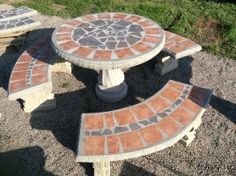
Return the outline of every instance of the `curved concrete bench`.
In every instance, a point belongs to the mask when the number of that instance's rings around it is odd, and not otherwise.
[[[30,112],[37,109],[39,110],[46,109],[50,109],[55,107],[55,101],[53,101],[54,95],[51,93],[52,91],[51,73],[50,66],[53,62],[54,56],[49,43],[49,38],[48,37],[41,39],[27,49],[18,59],[11,73],[8,88],[9,94],[8,98],[11,100],[20,99],[24,100],[24,112]],[[52,103],[44,103],[48,100]]]
[[[189,39],[186,38],[181,36],[174,33],[168,32],[170,31],[165,31],[166,41],[164,48],[164,51],[168,53],[169,55],[175,59],[179,59],[180,58],[185,57],[194,53],[202,50],[202,47],[198,44]]]
[[[142,156],[164,149],[173,145],[181,139],[187,146],[194,138],[195,131],[199,126],[201,122],[201,118],[209,102],[211,95],[211,91],[209,90],[173,81],[169,81],[160,91],[148,99],[136,105],[121,109],[108,112],[82,114],[81,123],[78,140],[77,157],[77,162],[93,162],[95,171],[95,175],[110,175],[110,161],[120,160]]]
[[[23,6],[21,7],[5,10],[1,10],[0,13],[0,21],[1,21],[11,20],[19,18],[27,17],[35,15],[39,14],[38,13],[36,10],[26,7]]]
[[[158,74],[162,76],[177,68],[178,67],[178,63],[177,59],[179,59],[183,57],[185,57],[201,50],[202,50],[202,47],[198,44],[189,39],[186,38],[176,34],[172,33],[168,31],[165,31],[166,41],[164,48],[161,53],[157,56],[158,61],[156,65],[155,66],[155,70]]]
[[[20,99],[24,100],[24,111],[27,112],[45,110],[52,109],[56,107],[56,102],[54,98],[54,94],[52,94],[52,90],[51,71],[59,72],[57,71],[71,73],[71,68],[69,63],[55,63],[56,60],[54,59],[56,58],[50,44],[50,37],[44,37],[28,48],[18,59],[11,73],[8,88],[9,96],[7,97],[11,100]]]

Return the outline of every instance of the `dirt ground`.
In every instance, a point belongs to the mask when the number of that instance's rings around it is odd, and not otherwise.
[[[27,176],[41,175],[46,176],[58,175],[62,176],[67,175],[72,176],[93,175],[92,164],[76,163],[75,159],[76,142],[79,119],[82,112],[89,112],[102,111],[116,109],[137,103],[149,97],[155,93],[170,79],[203,87],[213,89],[213,95],[209,107],[202,118],[203,123],[199,128],[195,139],[187,149],[178,143],[170,148],[142,157],[114,162],[111,163],[111,176],[136,176],[189,175],[208,175],[221,176],[236,175],[236,104],[236,61],[226,59],[208,54],[204,52],[200,52],[190,57],[184,58],[180,60],[178,69],[161,78],[152,71],[156,61],[152,60],[144,64],[129,69],[125,71],[126,81],[129,87],[128,96],[122,102],[113,104],[105,103],[96,98],[94,91],[94,87],[96,84],[97,72],[83,68],[75,67],[72,75],[63,73],[53,73],[53,80],[54,91],[57,101],[57,108],[51,111],[28,113],[24,113],[19,102],[15,101],[9,101],[7,98],[7,86],[11,70],[19,55],[33,42],[46,33],[52,32],[55,27],[61,24],[65,20],[58,17],[37,16],[36,18],[42,22],[42,29],[31,32],[27,41],[28,42],[20,52],[13,49],[9,49],[0,56],[0,174],[2,176],[8,175]]]

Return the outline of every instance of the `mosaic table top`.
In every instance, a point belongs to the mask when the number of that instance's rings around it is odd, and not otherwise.
[[[159,53],[164,46],[165,40],[165,36],[164,32],[158,24],[151,20],[137,15],[122,13],[101,13],[99,14],[95,14],[79,17],[68,21],[55,30],[52,37],[53,46],[58,55],[67,60],[77,65],[88,68],[99,69],[107,69],[126,68],[143,63],[149,60]]]

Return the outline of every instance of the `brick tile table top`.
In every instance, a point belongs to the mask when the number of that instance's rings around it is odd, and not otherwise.
[[[50,76],[49,65],[51,64],[54,53],[52,51],[50,44],[50,37],[46,37],[41,39],[34,44],[29,47],[18,59],[11,73],[8,90],[9,92],[9,98],[17,98],[18,93],[20,95],[22,91],[23,92],[38,86],[45,84],[50,83]]]
[[[193,128],[194,123],[200,118],[209,102],[211,95],[211,91],[209,90],[173,81],[169,81],[160,91],[148,99],[136,105],[121,109],[108,112],[96,113],[90,113],[82,114],[81,124],[78,143],[77,157],[77,161],[82,162],[94,162],[120,160],[144,155],[161,150],[174,144]]]
[[[102,13],[100,14],[95,14],[84,16],[70,20],[66,22],[54,31],[52,38],[54,50],[62,57],[75,64],[83,67],[95,69],[115,69],[126,68],[140,64],[149,60],[159,53],[163,47],[165,42],[165,36],[164,32],[158,24],[150,20],[140,16],[122,13]]]
[[[35,10],[27,7],[20,7],[16,8],[7,10],[4,10],[0,11],[0,21],[12,20],[13,19],[27,17],[38,14],[39,13]]]
[[[164,48],[165,51],[172,55],[173,58],[177,59],[188,56],[189,55],[199,51],[203,48],[198,44],[192,41],[191,40],[176,34],[172,33],[168,31],[165,31],[166,41]]]

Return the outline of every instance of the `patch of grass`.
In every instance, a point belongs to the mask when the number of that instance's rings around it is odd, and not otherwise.
[[[140,15],[145,16],[159,23],[163,28],[179,34],[200,43],[206,51],[226,57],[236,59],[236,6],[233,0],[180,0],[176,1],[170,0],[85,0],[69,0],[71,1],[63,0],[26,0],[17,2],[17,0],[12,4],[18,6],[24,5],[36,9],[40,12],[47,15],[55,15],[65,17],[75,17],[91,13],[117,11],[137,14]]]

